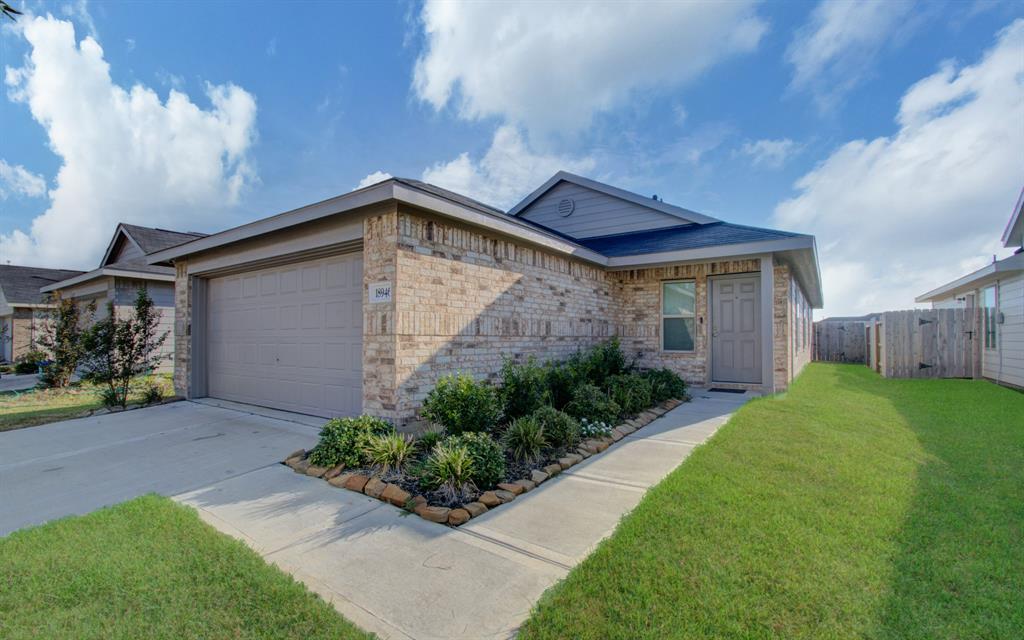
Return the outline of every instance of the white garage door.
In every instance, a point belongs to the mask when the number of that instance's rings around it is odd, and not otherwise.
[[[211,279],[208,288],[208,321],[207,326],[208,396],[326,417],[358,415],[362,407],[362,253],[354,253]]]

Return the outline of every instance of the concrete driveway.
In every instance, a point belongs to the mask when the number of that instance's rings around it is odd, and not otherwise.
[[[0,433],[0,535],[67,515],[82,514],[150,492],[174,495],[273,465],[291,450],[315,444],[320,418],[307,425],[222,407],[188,402],[179,402],[155,407],[62,422]]]

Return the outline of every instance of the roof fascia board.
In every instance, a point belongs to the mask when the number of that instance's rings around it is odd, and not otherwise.
[[[75,277],[40,288],[40,292],[45,293],[50,292],[84,283],[98,278],[110,276],[173,282],[176,277],[172,274],[160,274],[128,270],[112,269],[102,267]]]
[[[706,224],[719,221],[718,219],[657,200],[647,198],[632,192],[587,178],[563,171],[559,171],[539,188],[530,194],[507,212],[513,216],[518,216],[531,204],[561,181],[569,182],[583,187],[676,217],[689,222],[700,224]]]
[[[984,267],[953,281],[947,283],[915,298],[916,303],[930,302],[974,288],[982,284],[987,284],[987,279],[1000,274],[1024,271],[1024,254],[1017,254],[1005,259],[989,264]]]
[[[813,236],[797,236],[782,239],[713,246],[655,253],[613,257],[608,259],[608,267],[621,269],[636,266],[649,266],[655,264],[694,261],[704,261],[710,259],[728,258],[801,249],[814,249]]]
[[[1022,188],[1010,220],[1005,229],[1001,239],[1004,247],[1021,246],[1024,242],[1024,210],[1024,188]]]

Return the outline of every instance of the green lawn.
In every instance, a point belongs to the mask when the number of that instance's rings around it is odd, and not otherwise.
[[[338,615],[332,607],[238,541],[217,532],[199,519],[195,512],[168,499],[150,495],[92,513],[17,532],[0,539],[0,637],[9,640],[24,638],[160,638],[175,639],[256,638],[339,639],[370,638]]]
[[[65,388],[59,389],[35,389],[17,392],[0,392],[0,432],[10,430],[85,416],[91,411],[103,407],[98,386],[86,383],[75,383]],[[150,377],[160,385],[165,397],[173,396],[173,385],[169,374],[161,374]],[[139,384],[129,397],[130,403],[137,403],[141,398],[142,385]]]
[[[650,493],[607,542],[545,595],[521,633],[521,639],[557,638],[1021,638],[1024,627],[1024,394],[981,381],[953,380],[927,381],[882,379],[862,366],[811,364],[786,395],[750,402],[712,439]]]

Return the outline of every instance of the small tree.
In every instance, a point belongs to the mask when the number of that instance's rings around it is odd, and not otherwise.
[[[108,390],[103,399],[108,405],[126,407],[132,379],[157,367],[165,356],[159,352],[169,332],[158,333],[159,316],[145,288],[139,288],[135,300],[132,316],[122,319],[117,318],[113,304],[108,302],[107,316],[95,323],[86,335],[86,347],[85,378],[93,382],[106,385]]]
[[[43,334],[38,340],[39,345],[49,352],[49,362],[43,369],[43,382],[49,387],[63,387],[70,383],[71,379],[86,353],[84,336],[86,332],[82,322],[92,317],[95,309],[94,302],[85,307],[87,312],[84,317],[78,304],[71,300],[57,297],[55,306],[43,320]]]

